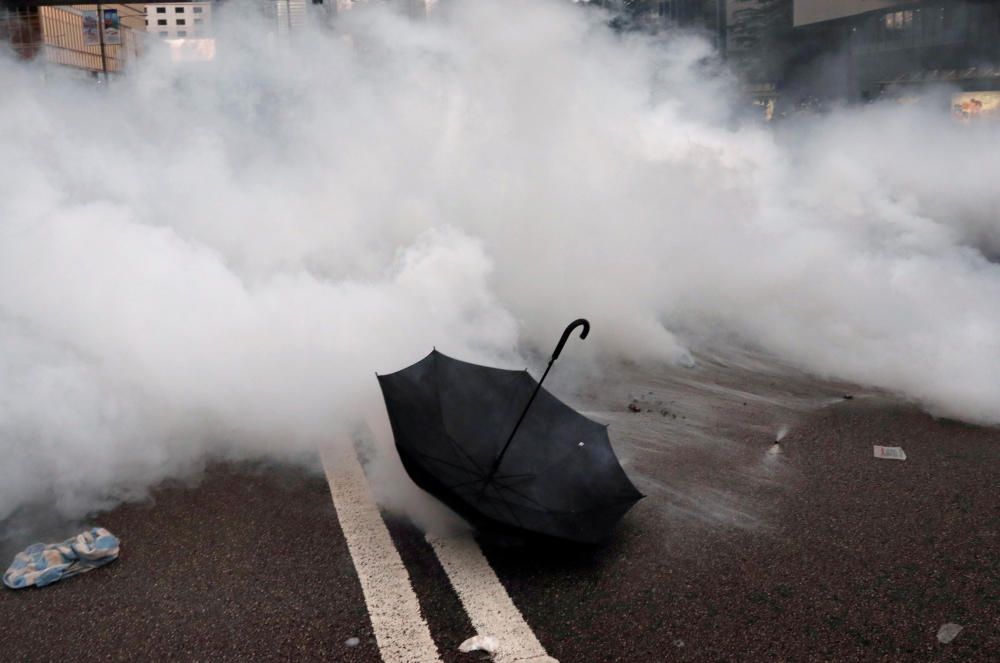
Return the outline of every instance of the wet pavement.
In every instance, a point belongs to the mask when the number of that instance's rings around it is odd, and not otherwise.
[[[886,395],[819,380],[750,356],[702,357],[696,369],[624,367],[603,375],[600,392],[584,390],[569,401],[611,426],[612,439],[637,487],[649,496],[631,511],[608,545],[594,549],[483,548],[501,580],[548,653],[565,663],[595,661],[990,661],[1000,653],[1000,432],[935,418]],[[44,589],[0,592],[0,636],[5,660],[379,660],[364,602],[322,475],[269,466],[225,465],[211,468],[196,488],[179,482],[160,487],[146,503],[125,505],[93,519],[122,538],[122,558],[110,566]],[[474,633],[432,550],[418,530],[397,516],[387,521],[444,661],[485,661],[484,653],[458,654],[457,645]],[[872,446],[902,446],[907,461],[875,459]],[[938,628],[949,621],[965,627],[950,644],[937,642]]]
[[[700,516],[673,517],[652,499],[641,502],[611,547],[592,557],[549,556],[528,561],[514,553],[492,552],[489,559],[551,654],[565,661],[912,660],[996,660],[1000,647],[1000,442],[994,433],[938,422],[912,409],[884,403],[850,401],[808,419],[785,439],[779,461],[791,477],[792,489],[759,484],[755,498],[772,502],[766,518],[751,525],[718,522],[710,527]],[[906,448],[909,459],[904,462],[873,459],[872,439]],[[935,640],[939,626],[950,621],[966,627],[953,642],[945,646]]]
[[[94,519],[121,539],[121,558],[107,566],[42,589],[0,590],[0,661],[213,661],[298,660],[379,661],[361,592],[336,517],[324,477],[286,468],[240,465],[212,467],[195,487],[179,482],[160,487],[146,503],[125,505]],[[345,641],[356,636],[360,642],[356,647],[346,647]]]

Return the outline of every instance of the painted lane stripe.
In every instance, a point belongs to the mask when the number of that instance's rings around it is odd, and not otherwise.
[[[404,565],[369,490],[363,470],[354,452],[354,445],[348,440],[339,440],[336,446],[321,453],[324,468],[342,530],[359,578],[382,659],[386,663],[437,663],[441,660]]]
[[[499,649],[493,656],[496,663],[557,663],[556,659],[549,657],[524,619],[478,546],[470,535],[451,537],[427,537],[428,542],[432,545],[449,579],[478,634],[492,636],[498,639]]]

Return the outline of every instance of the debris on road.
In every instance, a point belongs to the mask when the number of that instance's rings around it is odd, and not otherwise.
[[[499,643],[495,637],[487,635],[477,635],[464,641],[459,647],[459,651],[466,653],[477,651],[484,651],[492,655],[499,649]]]
[[[344,644],[348,647],[354,647],[360,645],[360,639],[356,637],[352,637],[345,640]]]
[[[119,554],[119,540],[104,528],[93,528],[65,541],[51,544],[35,543],[16,555],[14,560],[3,576],[3,582],[8,588],[17,589],[33,586],[42,587],[104,565],[118,558]]]
[[[906,460],[907,457],[904,451],[901,447],[888,447],[875,445],[873,448],[874,450],[874,457],[878,458],[898,460]]]
[[[641,407],[635,402],[633,402],[628,405],[628,410],[635,413],[641,412]]]
[[[947,644],[954,640],[957,635],[963,630],[963,626],[953,623],[944,623],[939,629],[937,635],[938,641],[943,644]]]

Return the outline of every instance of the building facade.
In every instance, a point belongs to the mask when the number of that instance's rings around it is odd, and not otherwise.
[[[782,108],[782,112],[805,106],[821,107],[832,100],[864,101],[887,97],[915,99],[934,87],[946,87],[963,93],[1000,91],[1000,3],[996,0],[726,0],[726,57],[742,77],[749,95],[758,103]]]
[[[794,24],[798,26],[834,20],[908,4],[915,4],[917,0],[910,2],[902,0],[797,0],[794,3]]]
[[[38,60],[47,65],[69,68],[91,75],[110,75],[122,73],[145,49],[144,4],[101,4],[100,9],[116,11],[120,22],[116,38],[104,40],[104,33],[85,24],[88,13],[97,11],[98,5],[89,4],[55,6],[39,5],[10,5],[0,8],[0,44],[5,44],[19,59]]]
[[[146,31],[163,39],[203,38],[212,34],[212,2],[179,2],[177,3],[146,3],[144,11],[144,25]]]
[[[812,66],[812,73],[840,78],[849,98],[864,100],[890,95],[901,96],[912,95],[933,86],[946,86],[965,91],[1000,91],[1000,3],[993,0],[847,0],[841,1],[795,0],[794,29],[798,46],[812,57],[814,65],[824,58],[836,67]],[[810,68],[804,67],[788,74],[801,80]]]

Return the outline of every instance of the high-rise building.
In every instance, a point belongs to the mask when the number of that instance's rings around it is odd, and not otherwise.
[[[804,104],[822,106],[827,100],[840,99],[862,101],[889,95],[912,98],[933,86],[947,86],[970,92],[1000,92],[1000,3],[995,0],[726,0],[726,53],[735,70],[741,73],[748,91],[758,103],[772,106],[777,101],[784,111]]]
[[[599,6],[611,11],[619,17],[613,23],[620,27],[632,27],[646,30],[673,27],[680,27],[704,30],[714,35],[721,35],[725,13],[725,0],[585,0],[585,4]]]
[[[432,12],[438,4],[439,0],[394,0],[398,5],[402,5],[408,14],[416,17],[425,16]],[[326,2],[330,4],[334,12],[342,12],[351,10],[356,6],[365,4],[370,0],[310,0],[315,4],[322,4]]]
[[[794,0],[794,20],[796,43],[803,52],[797,70],[788,73],[801,84],[808,78],[840,80],[849,98],[869,99],[885,95],[912,95],[935,85],[945,85],[967,91],[1000,91],[1000,4],[994,0]]]
[[[212,35],[212,2],[199,2],[151,3],[145,4],[145,28],[149,33],[165,39],[206,38]]]

